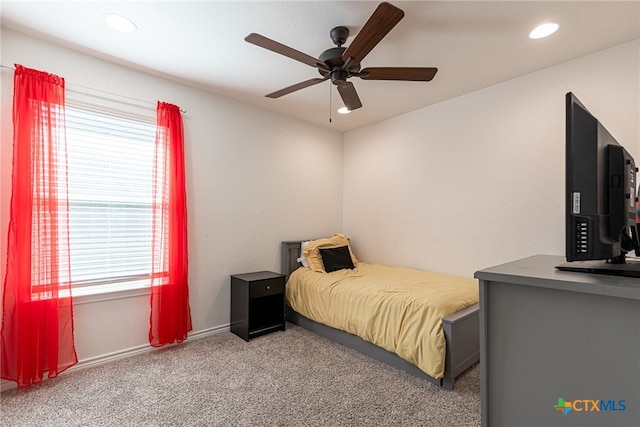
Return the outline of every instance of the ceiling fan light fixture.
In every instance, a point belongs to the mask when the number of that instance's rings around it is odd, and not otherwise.
[[[548,22],[540,25],[535,28],[528,34],[531,39],[538,39],[542,38],[547,37],[556,32],[559,28],[559,24],[552,22]]]
[[[337,110],[339,114],[347,114],[351,113],[351,109],[350,111],[345,105]]]
[[[124,16],[112,13],[107,13],[103,15],[104,21],[112,28],[116,30],[116,31],[128,33],[135,32],[137,28],[136,24],[132,21]]]

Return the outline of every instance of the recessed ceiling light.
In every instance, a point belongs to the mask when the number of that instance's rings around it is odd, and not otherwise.
[[[109,26],[118,31],[123,32],[134,32],[138,29],[135,23],[129,19],[123,16],[116,14],[108,13],[103,15],[105,21]]]
[[[556,32],[559,27],[558,23],[548,22],[550,23],[545,23],[538,26],[530,32],[529,37],[533,39],[537,39],[546,37]]]
[[[348,109],[349,108],[343,106],[336,111],[341,114],[348,114],[352,111]]]

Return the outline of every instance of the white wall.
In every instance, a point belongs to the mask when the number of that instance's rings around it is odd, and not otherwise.
[[[230,298],[229,274],[261,270],[280,271],[280,241],[325,235],[341,230],[342,220],[342,134],[239,103],[187,86],[86,55],[4,28],[1,33],[2,65],[11,66],[15,63],[56,74],[65,78],[69,89],[82,90],[80,86],[122,95],[154,103],[158,100],[174,103],[188,111],[184,116],[189,226],[189,252],[190,300],[194,334],[228,326]],[[147,295],[107,301],[75,304],[76,347],[81,361],[118,353],[147,344],[149,305]],[[6,234],[9,218],[12,142],[11,112],[13,83],[13,72],[2,69],[2,140],[0,148],[0,274],[3,279],[6,265]]]
[[[345,134],[343,231],[349,235],[359,258],[365,261],[402,265],[470,276],[478,269],[539,253],[564,255],[564,196],[565,92],[572,91],[634,157],[640,163],[639,105],[640,101],[640,41],[634,41],[364,128]]]

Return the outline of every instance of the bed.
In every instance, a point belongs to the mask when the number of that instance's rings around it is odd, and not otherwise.
[[[340,344],[413,375],[427,380],[448,390],[452,390],[457,376],[479,361],[479,306],[477,302],[467,303],[465,307],[438,318],[437,328],[444,337],[443,341],[442,362],[434,357],[435,362],[418,357],[415,361],[413,355],[408,356],[400,351],[396,351],[384,343],[378,343],[370,336],[351,330],[350,326],[334,325],[332,321],[322,318],[321,310],[310,311],[299,303],[307,297],[303,287],[305,282],[331,277],[341,282],[353,273],[347,270],[341,270],[330,274],[314,272],[310,268],[301,266],[300,261],[302,252],[302,241],[284,241],[282,245],[282,273],[287,276],[287,293],[286,316],[287,321],[305,328]],[[349,247],[349,253],[358,264],[353,269],[360,277],[369,269],[379,267],[370,264],[358,262]],[[456,279],[456,276],[434,274],[447,280]],[[432,369],[430,363],[435,363],[435,366],[443,366],[442,370]],[[335,290],[335,283],[326,285]],[[380,268],[395,268],[381,265]],[[384,319],[385,324],[390,319]]]

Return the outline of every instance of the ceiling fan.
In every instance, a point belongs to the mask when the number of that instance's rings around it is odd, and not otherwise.
[[[349,111],[361,108],[362,104],[353,84],[347,80],[351,77],[357,77],[366,80],[427,81],[431,81],[437,72],[437,68],[431,67],[368,67],[361,70],[361,61],[389,32],[404,16],[404,11],[384,1],[377,8],[348,47],[342,47],[349,36],[348,28],[341,26],[333,28],[330,32],[330,36],[336,47],[325,50],[316,58],[258,34],[252,33],[246,37],[245,41],[301,62],[317,69],[322,77],[310,79],[287,87],[269,94],[265,97],[277,98],[330,79],[332,83],[336,85],[345,106]]]

